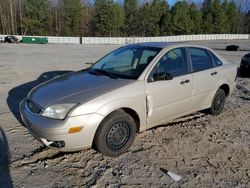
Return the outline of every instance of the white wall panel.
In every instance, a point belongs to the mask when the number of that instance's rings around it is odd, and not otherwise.
[[[237,39],[235,40],[244,39],[250,39],[250,35],[244,34],[212,34],[210,35],[186,35],[174,36],[152,37],[82,37],[82,44],[129,44],[145,42],[173,42],[190,41],[194,41],[215,40],[232,40]],[[80,38],[78,37],[66,37],[46,36],[32,36],[35,37],[47,37],[48,39],[48,43],[57,44],[80,44]],[[22,38],[22,36],[18,35],[15,36],[20,39]],[[0,35],[1,37],[5,37],[7,35]]]

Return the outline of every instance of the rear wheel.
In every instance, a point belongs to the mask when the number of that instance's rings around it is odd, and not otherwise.
[[[133,118],[128,114],[122,110],[117,110],[108,115],[103,121],[98,128],[95,136],[94,143],[95,148],[104,155],[112,157],[115,157],[127,151],[133,142],[136,134],[136,124]]]
[[[214,96],[213,101],[212,99],[212,104],[210,108],[210,113],[213,115],[219,115],[222,111],[224,107],[225,103],[226,97],[224,90],[220,89],[218,89]]]

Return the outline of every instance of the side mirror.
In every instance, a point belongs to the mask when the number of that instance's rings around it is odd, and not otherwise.
[[[163,72],[159,72],[161,73],[154,73],[153,76],[154,81],[171,80],[173,79],[173,76],[169,73]]]

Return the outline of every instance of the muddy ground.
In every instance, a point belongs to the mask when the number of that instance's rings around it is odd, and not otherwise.
[[[19,123],[18,104],[22,98],[26,96],[29,90],[36,85],[56,75],[86,67],[85,63],[92,62],[109,51],[117,47],[116,45],[102,46],[94,45],[90,46],[78,45],[50,45],[0,44],[0,187],[89,187],[93,186],[100,187],[231,187],[250,187],[250,79],[238,77],[237,86],[231,97],[227,101],[224,112],[218,116],[212,116],[201,112],[181,118],[169,124],[160,126],[138,134],[134,143],[129,151],[117,158],[109,158],[103,156],[94,150],[89,149],[74,153],[59,153],[55,150],[44,147],[29,134],[25,127]],[[230,41],[199,42],[217,50],[225,59],[233,61],[239,65],[241,57],[249,51],[250,41],[234,41],[241,45],[243,51],[235,52],[227,52],[223,50],[224,46],[231,43]],[[179,182],[175,182],[166,173],[167,169],[183,177]]]

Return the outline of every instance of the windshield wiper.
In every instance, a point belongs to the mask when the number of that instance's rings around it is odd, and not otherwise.
[[[113,79],[117,79],[117,77],[111,73],[105,70],[101,69],[91,69],[90,68],[89,73],[96,75],[104,75],[109,77]]]

